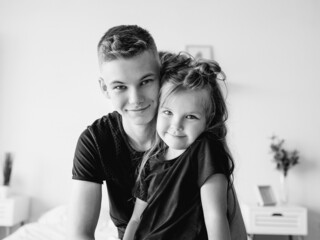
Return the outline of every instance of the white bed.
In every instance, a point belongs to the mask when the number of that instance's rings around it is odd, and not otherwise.
[[[16,231],[12,234],[2,240],[67,240],[66,230],[67,224],[67,205],[62,205],[54,208],[49,211],[45,212],[36,222],[28,223],[21,227]],[[110,218],[107,208],[103,207],[101,211],[95,234],[95,240],[119,240],[117,237],[117,232],[116,228]]]
[[[67,205],[62,205],[57,207],[56,207],[45,213],[35,222],[30,223],[26,224],[10,235],[2,240],[66,240],[67,212]],[[99,220],[96,230],[95,235],[96,240],[118,240],[116,227],[114,226],[106,209],[102,209]]]

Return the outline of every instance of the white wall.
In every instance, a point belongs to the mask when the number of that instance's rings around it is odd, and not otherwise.
[[[317,104],[320,100],[320,14],[320,5],[318,0],[253,0],[231,1],[207,0],[194,1],[176,0],[151,1],[143,0],[132,1],[82,0],[56,1],[42,0],[0,0],[0,162],[6,151],[14,152],[14,167],[12,179],[12,188],[16,193],[25,194],[32,198],[31,216],[33,221],[44,211],[67,200],[70,189],[72,161],[76,140],[83,129],[97,118],[110,111],[110,107],[100,92],[97,81],[99,75],[96,56],[96,44],[104,32],[110,27],[121,24],[138,24],[150,30],[157,42],[160,50],[184,50],[187,44],[208,44],[214,46],[214,56],[227,74],[229,82],[229,140],[236,162],[235,179],[240,198],[244,202],[254,202],[253,188],[254,184],[272,184],[277,191],[279,178],[269,152],[270,136],[275,133],[286,140],[287,148],[297,148],[301,153],[301,163],[289,171],[290,202],[307,206],[309,211],[309,235],[306,239],[320,239],[320,195],[314,186],[320,184],[320,150],[319,146],[320,128],[320,113]]]

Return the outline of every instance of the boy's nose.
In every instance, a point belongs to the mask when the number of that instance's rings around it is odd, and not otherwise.
[[[132,104],[142,104],[140,103],[144,102],[144,98],[140,91],[135,89],[134,89],[130,91],[129,96],[129,103]]]

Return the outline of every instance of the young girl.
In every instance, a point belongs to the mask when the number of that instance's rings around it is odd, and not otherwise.
[[[241,213],[232,183],[233,161],[225,141],[227,112],[226,105],[219,84],[224,82],[225,76],[216,62],[203,60],[197,61],[186,55],[182,54],[176,55],[168,53],[162,56],[162,87],[161,87],[155,140],[152,149],[146,153],[140,167],[135,194],[136,202],[133,214],[125,232],[124,240],[133,239],[162,239],[167,240],[188,239],[214,239],[218,240],[231,239],[246,239],[246,233]]]

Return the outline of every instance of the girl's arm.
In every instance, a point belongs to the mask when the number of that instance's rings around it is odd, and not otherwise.
[[[136,200],[133,213],[129,222],[126,228],[123,240],[133,240],[137,228],[140,222],[141,216],[144,210],[147,206],[147,202],[145,202],[142,200],[138,198],[136,198]]]
[[[227,193],[228,185],[227,178],[222,174],[214,174],[208,178],[201,188],[201,197],[202,205],[207,232],[209,240],[215,239],[224,240],[231,240],[229,226],[227,218]]]

